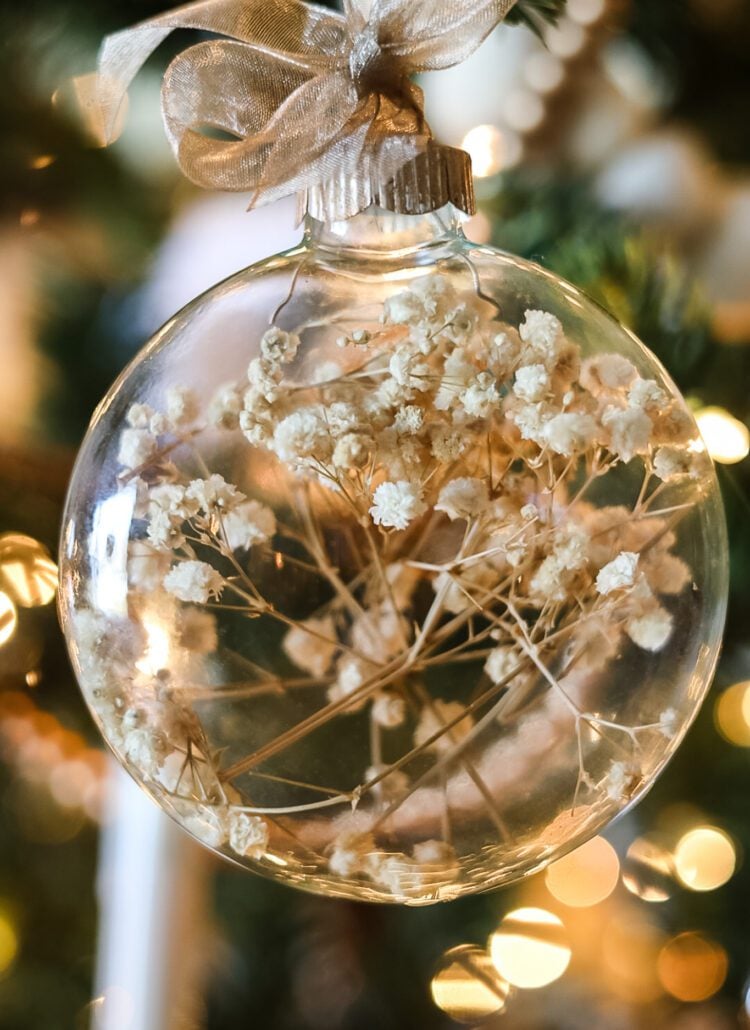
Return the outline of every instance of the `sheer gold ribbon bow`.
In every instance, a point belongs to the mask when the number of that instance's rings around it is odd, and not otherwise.
[[[344,0],[344,15],[298,0],[201,0],[107,37],[100,50],[98,72],[78,81],[78,91],[91,126],[105,144],[114,140],[127,89],[147,58],[174,29],[198,29],[221,37],[200,42],[175,57],[165,75],[161,99],[167,135],[184,174],[198,185],[213,189],[253,192],[253,203],[264,203],[297,191],[318,191],[319,205],[327,216],[348,216],[374,199],[370,183],[390,180],[418,155],[433,155],[411,186],[429,194],[437,162],[445,165],[447,153],[469,161],[461,152],[435,147],[424,117],[422,92],[409,78],[416,73],[447,68],[468,57],[515,4],[516,0],[374,0],[366,14],[363,0]],[[424,210],[430,196],[418,199]],[[433,207],[445,199],[435,196]]]

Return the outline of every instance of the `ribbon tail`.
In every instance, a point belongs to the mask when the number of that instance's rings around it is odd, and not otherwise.
[[[342,15],[298,0],[279,0],[271,10],[267,0],[200,0],[106,37],[100,49],[97,72],[74,80],[75,89],[89,129],[104,146],[113,142],[119,134],[121,112],[128,88],[146,61],[171,32],[177,29],[195,29],[229,37],[262,50],[294,56],[312,74],[331,64],[339,50],[346,33],[345,21]]]
[[[518,0],[474,0],[470,3],[462,3],[455,0],[420,0],[419,4],[411,0],[374,0],[371,21],[376,27],[382,51],[396,61],[402,62],[410,73],[445,69],[463,61],[477,49],[495,27],[501,24]]]

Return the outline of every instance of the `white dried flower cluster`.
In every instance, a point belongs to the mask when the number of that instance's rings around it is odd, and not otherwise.
[[[299,723],[275,729],[265,755],[282,754],[315,727],[356,714],[367,722],[371,751],[363,781],[340,793],[311,783],[312,801],[282,763],[268,772],[278,798],[285,782],[298,791],[288,812],[316,812],[338,802],[356,808],[324,844],[307,845],[333,877],[363,880],[396,898],[421,898],[461,865],[452,840],[426,836],[402,852],[388,843],[388,819],[420,807],[414,792],[430,763],[489,803],[480,741],[510,725],[519,749],[531,731],[523,712],[547,693],[575,724],[591,723],[591,746],[614,756],[596,783],[582,763],[572,791],[588,790],[588,803],[624,804],[643,780],[637,744],[622,758],[623,742],[676,736],[680,719],[672,706],[635,728],[590,713],[605,710],[606,681],[636,653],[640,664],[665,648],[675,631],[676,599],[692,580],[691,568],[675,553],[677,520],[690,505],[661,505],[667,491],[695,487],[702,473],[692,420],[661,382],[642,376],[628,357],[604,353],[585,357],[552,312],[527,309],[517,325],[502,324],[481,298],[432,273],[385,300],[379,320],[336,330],[334,362],[328,352],[308,374],[299,334],[271,326],[240,383],[224,383],[204,406],[189,389],[170,390],[160,410],[133,404],[118,442],[123,484],[137,493],[135,535],[127,557],[131,589],[159,608],[180,657],[157,665],[144,658],[155,645],[144,618],[144,641],[112,647],[113,627],[91,623],[87,681],[96,688],[98,711],[117,747],[162,794],[170,795],[181,821],[209,845],[260,860],[269,847],[269,824],[252,810],[263,772],[245,795],[242,773],[255,768],[257,756],[230,760],[209,745],[197,707],[177,698],[179,673],[188,681],[201,661],[221,675],[223,612],[252,620],[260,638],[279,640],[284,661],[265,669],[261,651],[242,656],[248,683],[237,687],[239,697],[283,697],[285,713],[299,712]],[[194,449],[205,426],[235,434],[232,446],[259,461],[275,509],[196,461],[173,458],[177,443]],[[152,708],[114,694],[106,662],[111,653],[115,665],[139,668],[133,696],[143,697],[148,676],[157,680]],[[272,587],[299,571],[312,586],[287,607]],[[609,495],[630,500],[602,507],[609,475],[619,484]],[[450,821],[453,802],[447,787],[440,818]],[[568,668],[586,685],[570,693]],[[433,669],[446,673],[435,691],[430,678]]]

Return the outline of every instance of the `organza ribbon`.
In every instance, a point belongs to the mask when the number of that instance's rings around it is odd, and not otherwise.
[[[354,176],[384,183],[420,155],[430,154],[426,176],[434,180],[435,149],[424,115],[422,91],[409,78],[416,73],[448,68],[469,56],[511,9],[517,0],[374,0],[368,12],[364,0],[345,0],[343,15],[299,0],[200,0],[105,38],[99,55],[98,72],[76,81],[78,95],[91,129],[105,146],[117,137],[128,87],[153,50],[175,29],[196,29],[223,37],[202,41],[179,54],[170,64],[163,81],[162,106],[167,135],[183,172],[194,184],[211,189],[252,192],[254,203],[265,203],[292,192],[319,190],[329,217],[346,216],[368,201],[368,190],[340,191],[329,186]]]

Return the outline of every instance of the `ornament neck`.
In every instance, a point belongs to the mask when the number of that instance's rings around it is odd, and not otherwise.
[[[443,244],[462,234],[460,214],[452,205],[446,205],[438,210],[419,215],[403,215],[372,206],[348,219],[326,222],[320,221],[308,214],[304,221],[305,242],[322,249],[361,254],[395,255],[427,246]]]

